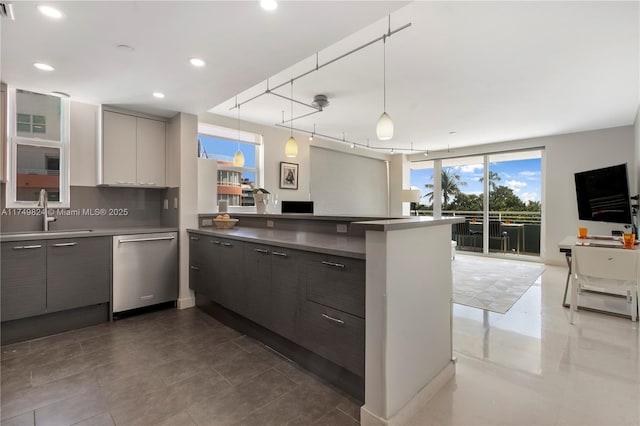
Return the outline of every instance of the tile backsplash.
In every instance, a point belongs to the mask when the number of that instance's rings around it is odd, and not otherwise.
[[[177,195],[177,188],[163,189],[134,188],[96,187],[72,186],[70,189],[71,205],[69,209],[53,209],[56,220],[50,224],[50,230],[81,229],[120,228],[154,226],[177,226],[177,211],[174,207],[174,199]],[[10,232],[33,231],[42,230],[42,216],[34,216],[16,215],[5,207],[5,194],[6,186],[3,182],[0,188],[0,205],[2,209],[2,215],[0,219],[0,231],[5,233]],[[164,199],[169,199],[168,210],[163,209]]]

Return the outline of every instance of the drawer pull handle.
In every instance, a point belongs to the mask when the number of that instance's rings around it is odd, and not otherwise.
[[[191,235],[190,240],[199,241],[200,239],[201,238],[196,236],[192,236]]]
[[[75,242],[70,242],[68,243],[61,243],[51,245],[54,247],[68,247],[75,246],[79,243]]]
[[[191,270],[198,271],[200,270],[200,268],[192,265],[190,267]]]
[[[264,254],[268,254],[269,253],[267,249],[265,249],[255,248],[254,251],[260,253]]]
[[[220,245],[221,243],[220,241],[214,240],[215,241],[210,241],[210,243],[216,245]]]
[[[232,247],[232,243],[226,242],[221,243],[222,246],[228,247]]]
[[[322,261],[322,264],[334,267],[341,268],[345,268],[345,266],[344,264],[336,263],[332,262]]]
[[[13,248],[14,250],[29,249],[35,249],[40,248],[43,246],[41,245],[30,245],[28,246],[14,246]]]
[[[324,318],[341,325],[344,325],[344,321],[337,318],[332,317],[323,313],[322,316]]]
[[[276,256],[287,257],[288,257],[288,254],[286,253],[273,251],[272,254]]]

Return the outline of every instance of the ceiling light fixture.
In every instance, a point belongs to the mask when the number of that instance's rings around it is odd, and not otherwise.
[[[278,5],[277,1],[275,0],[260,0],[260,5],[264,10],[271,11],[277,9]]]
[[[191,58],[190,61],[191,65],[195,66],[196,67],[202,67],[205,65],[205,61],[201,59],[197,58]]]
[[[379,140],[389,140],[393,138],[394,130],[394,125],[391,117],[387,114],[386,109],[386,40],[387,36],[386,33],[383,37],[383,112],[378,120],[377,124],[376,129],[377,136]]]
[[[309,139],[311,141],[313,141],[315,135],[316,127],[315,123],[314,122],[313,132],[310,134]]]
[[[153,95],[155,97],[161,99],[165,98],[165,95],[163,93],[159,92],[154,92]]]
[[[37,7],[40,12],[44,15],[51,18],[58,19],[62,18],[63,14],[58,10],[50,6],[44,5],[40,5]]]
[[[33,63],[33,66],[40,70],[47,71],[54,71],[54,67],[53,67],[50,65],[44,63],[40,63],[36,62],[37,63]]]
[[[233,165],[237,167],[243,167],[245,163],[245,159],[244,155],[240,149],[240,109],[238,106],[237,111],[237,142],[238,142],[237,146],[237,150],[233,158]],[[236,98],[236,106],[237,104],[237,96]]]
[[[292,130],[293,116],[293,80],[291,80],[291,109],[290,132],[290,137],[287,141],[285,145],[285,155],[290,158],[296,157],[298,153],[298,146],[297,142],[293,136]]]

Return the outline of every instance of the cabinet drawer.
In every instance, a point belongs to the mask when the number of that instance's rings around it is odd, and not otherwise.
[[[365,343],[365,323],[364,319],[312,302],[307,301],[303,305],[300,322],[300,333],[302,337],[302,343],[306,348],[360,376],[364,377]]]
[[[306,263],[306,299],[324,305],[364,318],[365,314],[365,262],[361,260],[338,257],[318,256],[311,256]]]

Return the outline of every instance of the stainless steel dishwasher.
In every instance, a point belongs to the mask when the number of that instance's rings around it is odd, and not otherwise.
[[[113,236],[113,312],[121,312],[133,309],[177,300],[178,292],[178,241],[176,232],[158,233]]]

